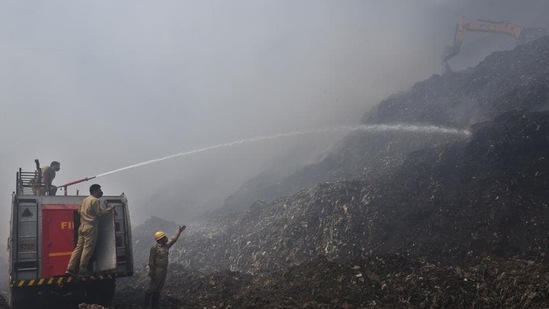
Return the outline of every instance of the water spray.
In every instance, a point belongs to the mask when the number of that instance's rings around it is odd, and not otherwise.
[[[146,161],[117,169],[71,182],[61,186],[65,191],[65,196],[67,193],[67,187],[76,184],[96,178],[112,174],[126,170],[158,162],[177,157],[190,155],[213,150],[230,147],[238,145],[288,137],[316,134],[322,133],[359,131],[374,132],[404,132],[436,134],[445,134],[456,135],[466,137],[470,136],[470,131],[436,126],[424,126],[400,124],[388,125],[382,123],[377,125],[340,126],[329,128],[301,131],[297,131],[253,138],[246,139],[242,139],[231,142],[183,152]]]

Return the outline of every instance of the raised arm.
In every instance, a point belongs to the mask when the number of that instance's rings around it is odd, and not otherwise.
[[[166,245],[167,245],[169,249],[178,239],[181,234],[186,228],[186,226],[184,225],[179,227],[177,231],[168,241]]]

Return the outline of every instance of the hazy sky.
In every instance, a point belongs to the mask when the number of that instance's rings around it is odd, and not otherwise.
[[[6,221],[17,168],[33,170],[35,157],[45,165],[54,160],[61,161],[62,169],[53,183],[60,184],[167,155],[256,136],[358,123],[362,113],[393,92],[405,90],[415,82],[439,73],[442,48],[451,42],[455,23],[461,16],[547,25],[548,1],[489,0],[483,1],[446,0],[331,0],[138,1],[2,1],[0,5],[0,140],[2,144],[0,199],[4,205],[0,213]],[[299,154],[299,161],[316,159],[338,135],[265,142],[175,159],[98,178],[106,194],[115,195],[125,192],[130,200],[134,225],[154,215],[184,223],[201,211],[219,207],[224,197],[238,188],[244,181],[281,160]],[[75,186],[85,195],[91,182]]]

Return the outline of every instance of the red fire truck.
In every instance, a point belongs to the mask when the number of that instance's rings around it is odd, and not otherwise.
[[[100,199],[105,206],[114,205],[115,209],[111,214],[101,217],[96,248],[92,260],[92,274],[84,277],[75,277],[64,275],[71,254],[76,244],[79,221],[78,209],[85,196],[67,194],[67,186],[90,179],[87,178],[64,185],[64,196],[38,196],[33,193],[40,184],[36,182],[41,171],[23,172],[20,168],[16,176],[16,190],[12,195],[12,203],[10,229],[10,236],[8,240],[9,256],[9,286],[8,302],[11,308],[31,308],[38,304],[42,306],[49,302],[63,301],[108,304],[112,300],[115,290],[115,278],[133,276],[133,260],[131,230],[127,200],[125,195],[115,196],[104,196]]]

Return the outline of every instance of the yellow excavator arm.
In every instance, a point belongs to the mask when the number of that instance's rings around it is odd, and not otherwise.
[[[484,20],[473,21],[465,19],[462,19],[457,23],[454,38],[453,45],[445,48],[442,61],[448,71],[447,61],[459,53],[466,32],[483,32],[500,33],[508,35],[512,37],[516,40],[517,44],[521,44],[538,38],[546,34],[546,29],[542,28],[526,28],[520,25],[505,21],[499,21],[499,22]]]

